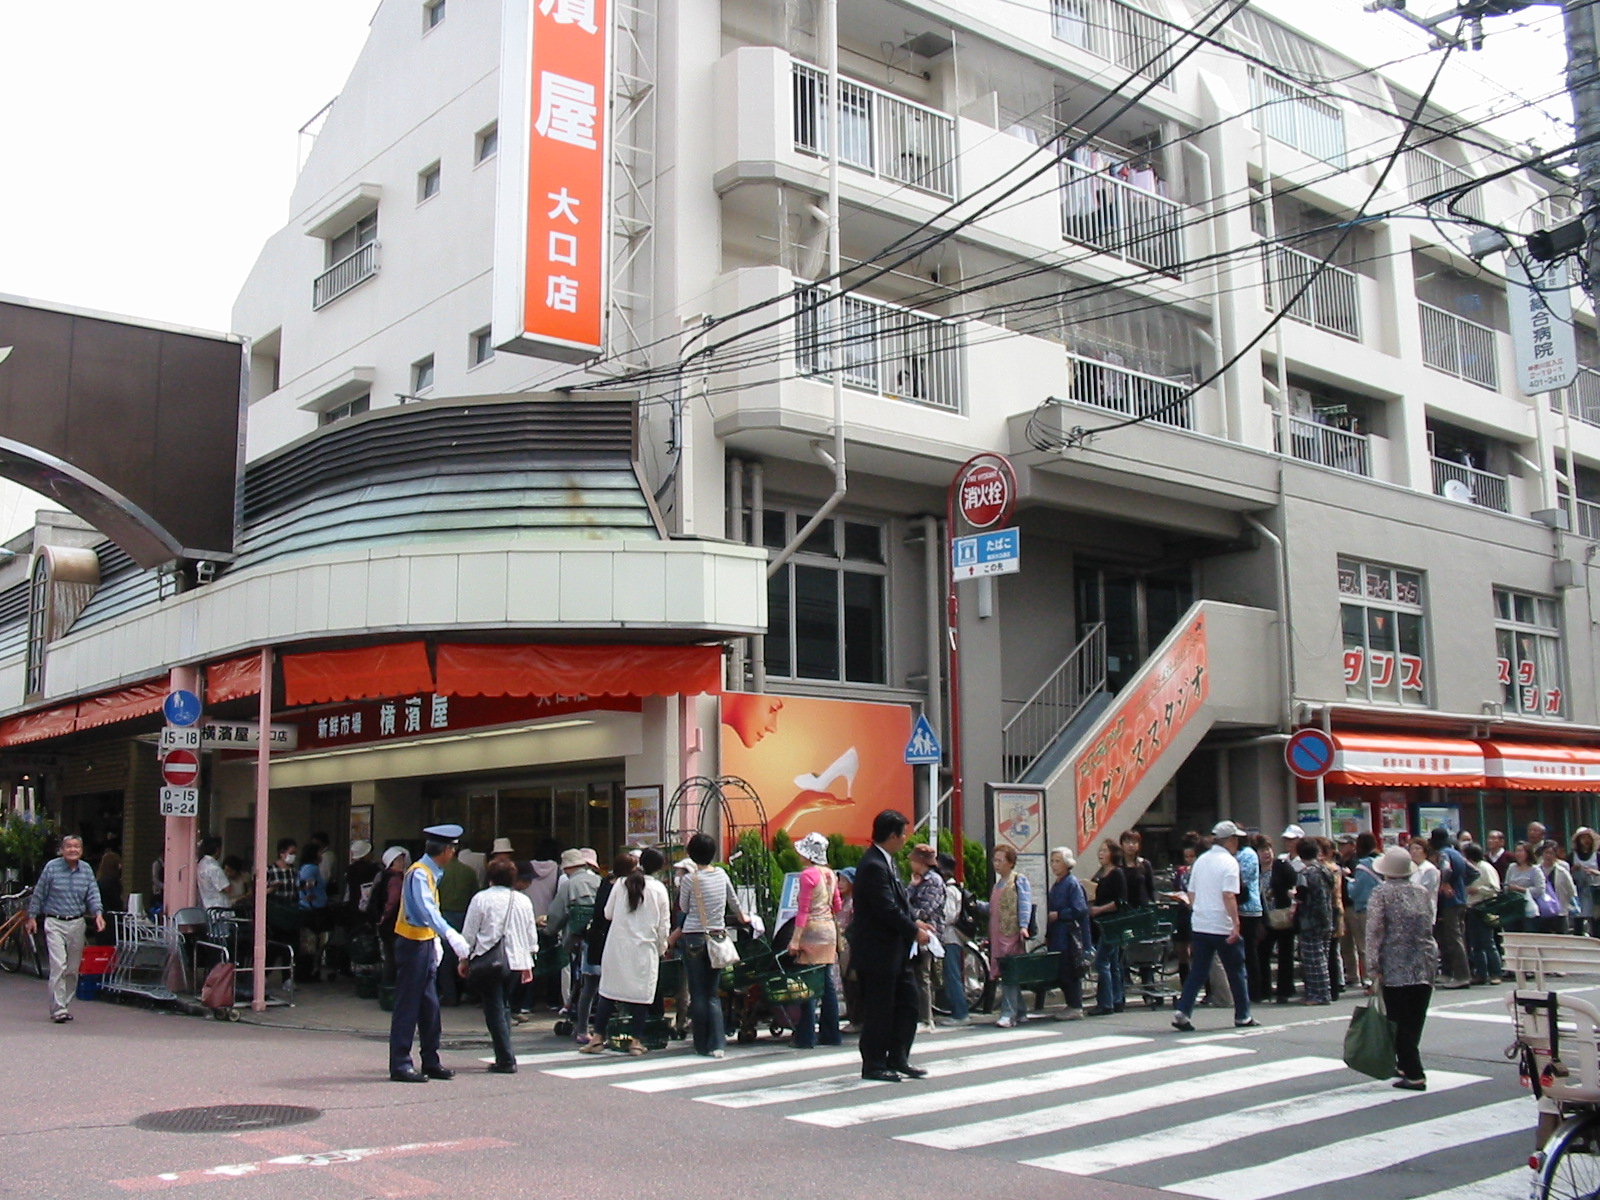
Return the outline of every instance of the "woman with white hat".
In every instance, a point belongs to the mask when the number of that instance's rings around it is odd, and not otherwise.
[[[842,907],[836,876],[827,864],[828,840],[814,831],[795,843],[796,852],[810,864],[800,875],[793,938],[790,945],[790,954],[800,966],[827,965],[820,1002],[820,1030],[819,1025],[819,998],[814,996],[803,1003],[792,1043],[796,1049],[811,1049],[819,1044],[834,1046],[842,1044],[839,1022],[838,990],[834,975],[839,939],[836,915]]]
[[[1411,1091],[1426,1091],[1426,1079],[1420,1058],[1419,1047],[1439,960],[1439,950],[1433,936],[1433,913],[1429,895],[1410,881],[1417,865],[1406,849],[1391,847],[1376,861],[1376,872],[1385,879],[1369,896],[1367,911],[1366,952],[1373,971],[1373,988],[1380,988],[1386,1013],[1394,1027],[1398,1076],[1392,1086]]]

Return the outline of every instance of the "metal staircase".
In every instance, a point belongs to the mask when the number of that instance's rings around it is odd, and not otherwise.
[[[1097,698],[1106,693],[1106,632],[1104,623],[1095,624],[1053,672],[1003,725],[1002,750],[1007,782],[1021,781],[1056,746],[1075,719]]]

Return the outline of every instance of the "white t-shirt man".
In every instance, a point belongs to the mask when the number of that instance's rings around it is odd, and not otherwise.
[[[1230,893],[1237,899],[1241,889],[1240,871],[1237,860],[1225,845],[1226,839],[1219,839],[1193,865],[1189,882],[1189,890],[1193,897],[1192,912],[1193,931],[1227,937],[1234,933],[1235,923],[1223,896]]]
[[[208,909],[230,907],[232,903],[228,896],[229,880],[224,870],[214,857],[206,855],[197,862],[196,879],[201,906]]]

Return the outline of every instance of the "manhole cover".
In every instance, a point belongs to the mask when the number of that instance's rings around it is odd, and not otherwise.
[[[142,1115],[132,1122],[134,1127],[148,1131],[179,1133],[220,1133],[239,1132],[304,1123],[320,1118],[321,1109],[283,1105],[217,1105],[173,1110]]]

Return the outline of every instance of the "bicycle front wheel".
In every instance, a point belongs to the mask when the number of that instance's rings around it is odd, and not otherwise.
[[[15,928],[0,946],[0,969],[9,974],[15,974],[22,967],[25,953],[31,952],[30,939],[20,926]]]
[[[1534,1200],[1597,1200],[1600,1196],[1600,1113],[1588,1113],[1568,1120],[1551,1139],[1534,1193]]]

